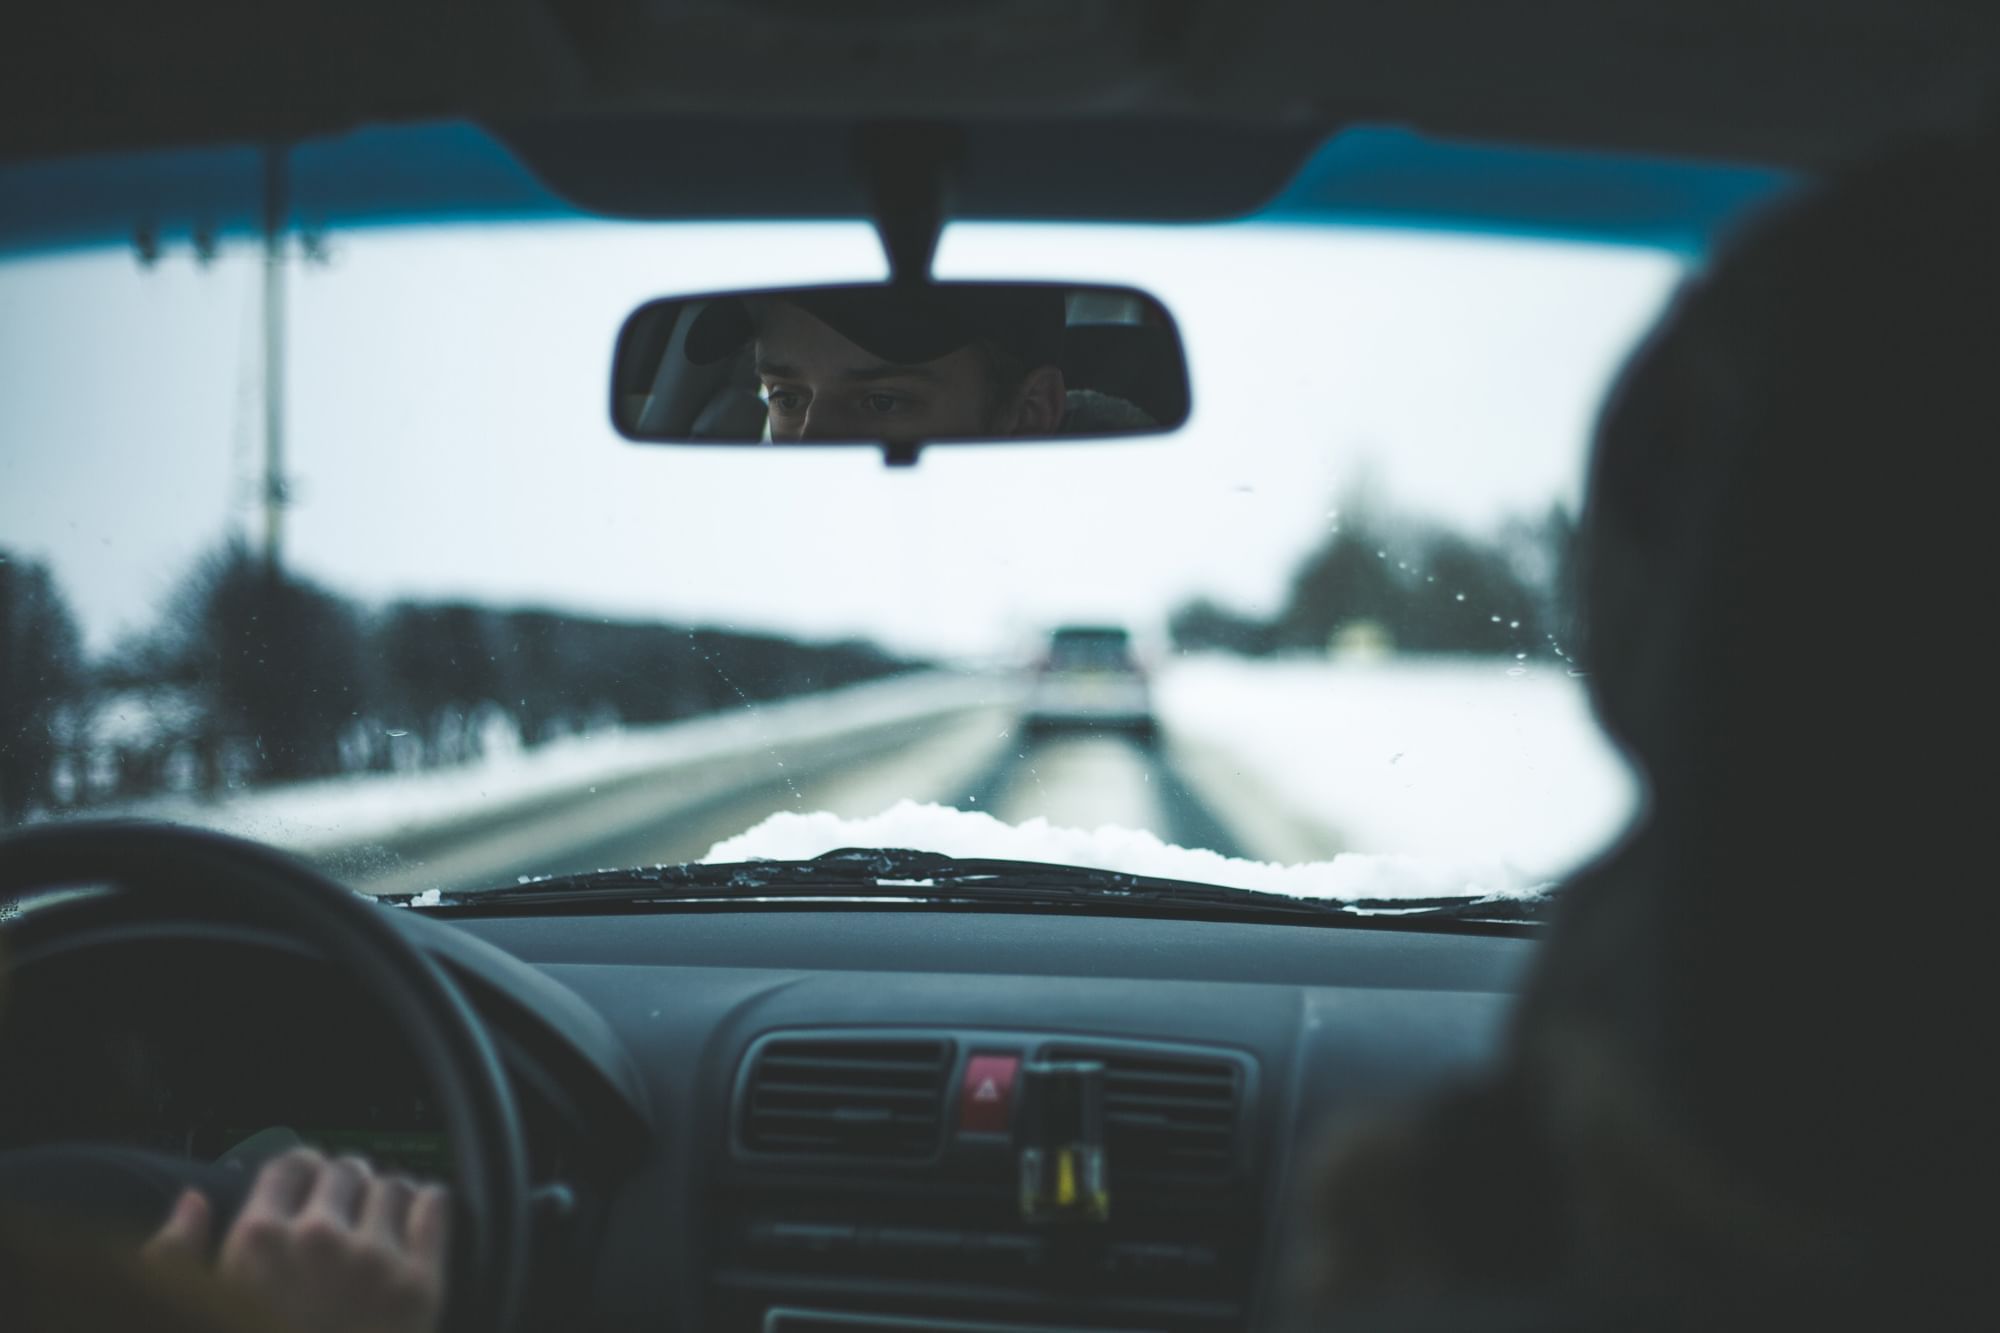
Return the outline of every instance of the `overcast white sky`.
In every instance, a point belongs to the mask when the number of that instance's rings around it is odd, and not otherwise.
[[[1155,291],[1179,317],[1193,367],[1196,415],[1185,432],[1164,441],[1080,446],[934,449],[915,470],[886,471],[872,452],[647,448],[622,443],[605,420],[609,349],[623,315],[648,296],[745,285],[880,277],[884,269],[872,233],[862,225],[571,224],[335,234],[330,265],[295,270],[290,289],[289,449],[299,499],[289,518],[293,565],[361,598],[453,596],[829,634],[863,633],[921,650],[1012,650],[1061,618],[1112,618],[1150,628],[1193,592],[1268,611],[1345,486],[1364,474],[1399,505],[1477,527],[1578,496],[1588,429],[1607,379],[1667,298],[1680,262],[1664,253],[1539,242],[1246,224],[1193,228],[959,226],[946,233],[940,273],[1129,282]],[[143,271],[128,251],[82,252],[0,264],[0,545],[51,563],[97,648],[146,623],[174,581],[232,522],[256,527],[248,501],[257,451],[255,250],[236,246],[205,270],[182,250]]]

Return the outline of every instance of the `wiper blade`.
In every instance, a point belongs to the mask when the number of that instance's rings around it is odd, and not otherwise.
[[[690,863],[573,874],[465,893],[424,896],[421,905],[443,907],[532,907],[818,898],[1031,905],[1150,906],[1159,908],[1323,917],[1447,918],[1470,921],[1529,922],[1541,920],[1541,900],[1512,898],[1318,899],[1058,863],[992,858],[960,858],[940,853],[896,848],[844,848],[803,860],[756,860],[722,863]]]

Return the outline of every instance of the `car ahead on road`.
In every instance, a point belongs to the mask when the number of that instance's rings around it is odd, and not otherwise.
[[[1556,884],[1607,849],[1650,848],[1681,787],[1641,786],[1593,720],[1596,651],[1659,667],[1707,621],[1620,584],[1628,637],[1582,640],[1569,596],[1587,435],[1617,364],[1735,231],[1887,136],[1972,125],[2000,74],[2000,17],[1946,0],[1425,6],[1280,0],[870,7],[454,4],[398,4],[76,7],[0,40],[0,1228],[7,1327],[126,1325],[148,1279],[47,1241],[130,1243],[192,1185],[228,1225],[258,1164],[298,1141],[450,1183],[450,1328],[1208,1332],[1284,1324],[1315,1275],[1312,1205],[1360,1210],[1365,1270],[1431,1298],[1378,1327],[1588,1327],[1520,1246],[1563,1200],[1514,1120],[1429,1101],[1510,1059],[1549,913],[1580,905],[1567,963],[1597,1005],[1534,1052],[1579,1119],[1557,1146],[1665,1194],[1650,1262],[1601,1269],[1665,1301],[1697,1218],[1722,1216],[1727,1263],[1901,1259],[1815,1223],[1840,1200],[1933,1177],[1797,1147],[1889,1100],[1932,1118],[1873,1140],[1921,1154],[1979,1106],[1931,1091],[1963,1055],[1912,979],[1953,936],[1943,886],[1982,882],[1909,838],[1859,872],[1885,820],[1788,817],[1789,762],[1839,768],[1822,734],[1955,697],[1933,678],[1873,708],[1862,617],[1973,578],[1978,560],[1939,559],[1891,590],[1815,578],[1812,559],[1929,557],[1932,539],[1663,545],[1612,569],[1741,588],[1782,569],[1836,671],[1767,645],[1715,671],[1840,704],[1716,771],[1740,835],[1788,834],[1747,861],[1775,907],[1673,840],[1666,866],[1699,918],[1600,915]],[[1018,740],[1018,681],[990,664],[1079,604],[1172,627],[1149,704],[1177,739],[1172,761],[1126,746],[1058,765]],[[1759,983],[1755,997],[1690,1031],[1670,996],[1622,991],[1664,939]],[[1675,402],[1651,403],[1671,443],[1616,498],[1731,508],[1723,471],[1673,467],[1711,443]],[[1876,530],[1915,505],[1818,503],[1833,483],[1893,489],[1905,437],[1893,456],[1834,458],[1771,510]],[[1685,1054],[1749,1050],[1724,1079],[1650,1101],[1628,1048],[1587,1045],[1598,1019]],[[1387,1197],[1312,1197],[1329,1131],[1391,1126]],[[1654,1110],[1778,1126],[1715,1168]],[[1831,894],[1860,879],[1938,890],[1911,919]],[[1893,781],[1954,812],[1945,758],[1923,751]],[[1969,496],[1978,451],[1907,489]],[[1752,709],[1665,731],[1763,737]],[[1493,1191],[1470,1227],[1424,1225],[1475,1186]],[[1596,1213],[1559,1239],[1588,1261],[1611,1230]],[[1457,1116],[1459,1152],[1424,1156],[1418,1131]],[[1363,624],[1393,653],[1328,663]],[[1944,1210],[1884,1210],[1926,1246]],[[1770,1180],[1806,1181],[1801,1209],[1765,1207]]]
[[[1122,627],[1101,625],[1065,625],[1051,632],[1045,653],[1036,664],[1022,726],[1030,736],[1053,736],[1075,732],[1123,734],[1148,743],[1156,732],[1147,674],[1134,653],[1129,631]]]

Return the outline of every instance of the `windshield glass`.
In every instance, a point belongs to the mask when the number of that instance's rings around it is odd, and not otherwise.
[[[1384,896],[1533,891],[1602,846],[1631,816],[1637,787],[1590,715],[1568,584],[1589,427],[1610,375],[1663,304],[1685,261],[1638,248],[1332,226],[950,226],[938,254],[940,276],[1128,283],[1156,294],[1178,319],[1192,373],[1193,419],[1170,438],[1095,443],[932,448],[914,468],[886,469],[876,451],[637,447],[616,437],[604,410],[612,344],[624,315],[652,296],[739,286],[880,279],[886,271],[873,233],[863,225],[571,223],[365,228],[289,238],[276,276],[257,241],[74,250],[0,262],[0,823],[122,813],[214,826],[286,846],[374,892],[464,889],[597,868],[888,846],[1093,864],[1287,892]]]

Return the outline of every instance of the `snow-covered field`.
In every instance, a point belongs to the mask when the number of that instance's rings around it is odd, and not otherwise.
[[[1608,843],[1632,817],[1638,792],[1636,778],[1595,722],[1582,681],[1558,667],[1483,661],[1259,662],[1217,657],[1181,660],[1160,675],[1155,703],[1166,729],[1233,759],[1293,814],[1324,825],[1334,845],[1348,851],[1461,861],[1502,860],[1531,878],[1553,879]]]

